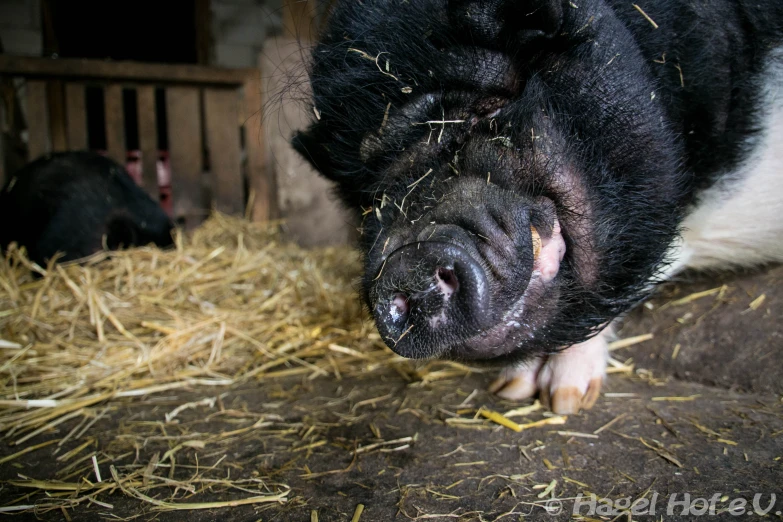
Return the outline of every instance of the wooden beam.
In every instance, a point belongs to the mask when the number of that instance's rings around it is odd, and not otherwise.
[[[244,195],[241,164],[240,128],[237,123],[239,118],[239,100],[236,92],[223,89],[206,89],[204,92],[206,135],[210,161],[210,169],[213,181],[213,198],[215,207],[221,212],[241,216],[244,212]]]
[[[155,86],[139,86],[137,90],[137,102],[139,145],[142,165],[142,185],[145,191],[157,202],[160,198],[160,192],[157,175],[157,161],[158,153],[155,96]]]
[[[71,150],[84,150],[88,149],[87,119],[85,97],[85,85],[80,83],[67,83],[65,86],[65,99],[67,126],[67,136],[68,148]]]
[[[97,80],[108,82],[120,80],[132,82],[178,84],[240,86],[247,78],[257,75],[258,70],[251,68],[233,68],[211,67],[196,65],[178,65],[145,63],[129,61],[110,61],[79,59],[53,59],[0,55],[0,75],[13,75],[31,78],[42,78],[57,77],[58,79]]]
[[[26,115],[28,134],[28,161],[33,161],[39,157],[50,152],[49,129],[49,121],[47,105],[47,97],[46,82],[36,80],[26,82]]]

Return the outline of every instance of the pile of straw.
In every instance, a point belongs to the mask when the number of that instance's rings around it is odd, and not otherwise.
[[[93,425],[100,407],[128,397],[139,397],[191,386],[214,386],[215,390],[247,381],[256,383],[294,374],[309,379],[371,371],[399,358],[386,348],[363,310],[357,294],[355,279],[360,270],[357,255],[345,247],[306,250],[280,240],[275,224],[258,224],[216,213],[189,237],[177,236],[176,248],[165,252],[151,247],[98,254],[85,263],[39,267],[31,264],[22,252],[12,249],[0,262],[0,434],[15,453],[0,460],[6,463],[41,446],[46,434],[76,424],[66,435],[59,433],[58,448],[67,449]],[[105,483],[88,485],[84,479],[68,485],[40,484],[21,475],[18,485],[61,492],[60,501],[46,504],[56,508],[71,507],[85,500],[100,503],[95,491],[121,492],[164,508],[171,508],[143,493],[159,483],[149,481],[149,475],[121,475],[112,466],[111,477],[103,477]],[[252,495],[256,502],[280,501],[286,496],[284,485]],[[0,511],[20,511],[25,504],[11,504]]]
[[[260,224],[216,213],[189,237],[178,234],[175,249],[142,248],[97,254],[86,262],[42,267],[31,264],[22,251],[11,249],[0,261],[0,468],[7,482],[0,484],[0,513],[60,511],[70,521],[69,511],[88,505],[112,510],[111,499],[123,494],[153,510],[193,510],[252,504],[293,506],[291,486],[253,471],[252,464],[242,467],[243,479],[218,468],[231,447],[254,446],[260,436],[282,443],[298,454],[327,444],[320,430],[266,411],[222,410],[214,415],[230,415],[238,428],[195,431],[178,421],[190,410],[213,407],[227,392],[245,386],[270,387],[281,378],[336,379],[393,367],[405,380],[424,386],[481,370],[446,361],[431,361],[417,365],[394,354],[385,346],[362,306],[356,288],[361,269],[357,253],[348,248],[303,249],[282,240],[276,223]],[[566,422],[560,415],[519,424],[506,417],[525,416],[541,409],[539,403],[501,415],[485,409],[460,412],[444,422],[453,427],[489,429],[497,423],[515,431]],[[121,416],[131,403],[148,408],[154,398],[190,390],[192,402],[171,404],[152,421],[131,421]],[[412,437],[387,441],[377,441],[352,453],[406,449]],[[121,424],[109,433],[95,433],[95,426],[109,418]],[[610,373],[630,373],[634,368],[611,358]],[[617,342],[617,349],[650,339],[649,335]],[[306,480],[342,471],[312,472],[304,466]],[[386,395],[357,402],[355,408],[390,398]],[[195,458],[195,465],[186,465],[185,453]],[[38,464],[22,465],[32,455]]]

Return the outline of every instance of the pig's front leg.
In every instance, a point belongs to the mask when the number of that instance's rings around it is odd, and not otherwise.
[[[612,334],[610,328],[606,328],[599,334],[585,342],[571,346],[558,354],[543,358],[538,358],[525,364],[505,368],[500,375],[490,386],[489,390],[503,398],[513,400],[522,400],[533,396],[538,392],[543,403],[559,414],[570,414],[577,413],[582,409],[590,409],[596,402],[605,376],[608,357],[608,346],[607,337]]]

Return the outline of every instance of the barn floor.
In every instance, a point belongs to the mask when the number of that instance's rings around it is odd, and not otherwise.
[[[671,495],[709,498],[718,493],[713,520],[735,519],[725,512],[732,500],[745,497],[750,511],[757,493],[756,507],[772,519],[783,519],[783,281],[783,266],[756,274],[683,283],[666,287],[649,304],[633,313],[620,333],[621,339],[651,333],[654,338],[612,352],[617,364],[595,409],[559,421],[534,406],[509,417],[524,428],[520,433],[475,415],[479,407],[504,413],[533,403],[509,403],[485,393],[493,374],[442,365],[428,372],[403,360],[358,374],[252,380],[229,386],[188,387],[110,401],[85,435],[68,443],[68,451],[86,442],[94,447],[103,482],[113,481],[111,466],[125,475],[137,470],[136,478],[67,510],[49,508],[48,498],[83,495],[97,484],[91,461],[55,460],[46,441],[61,439],[79,420],[66,421],[30,440],[41,448],[3,461],[20,449],[0,441],[0,505],[18,520],[302,521],[479,520],[569,520],[581,491],[616,500],[626,497],[654,499],[655,516],[634,516],[636,520],[692,520],[697,511],[681,515],[682,505],[667,513]],[[172,504],[186,502],[197,491],[199,503],[237,501],[239,506],[171,512]],[[583,507],[584,520],[631,520],[630,515],[605,510],[591,514]],[[270,496],[281,494],[285,501],[253,502],[260,485]],[[152,473],[168,487],[140,492]],[[37,515],[7,507],[34,504],[41,506]]]

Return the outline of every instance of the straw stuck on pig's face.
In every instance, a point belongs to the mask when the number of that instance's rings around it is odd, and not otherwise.
[[[676,233],[685,191],[679,160],[680,145],[665,127],[662,107],[649,96],[655,89],[632,37],[601,0],[582,1],[577,10],[560,1],[366,0],[362,2],[338,2],[313,56],[311,76],[317,122],[293,139],[296,149],[335,184],[343,200],[363,215],[361,248],[365,255],[364,297],[385,342],[402,357],[489,361],[509,368],[493,388],[511,399],[530,396],[540,389],[556,410],[567,413],[593,404],[605,371],[607,341],[594,335],[643,296]],[[607,67],[621,49],[623,57],[619,65]]]

